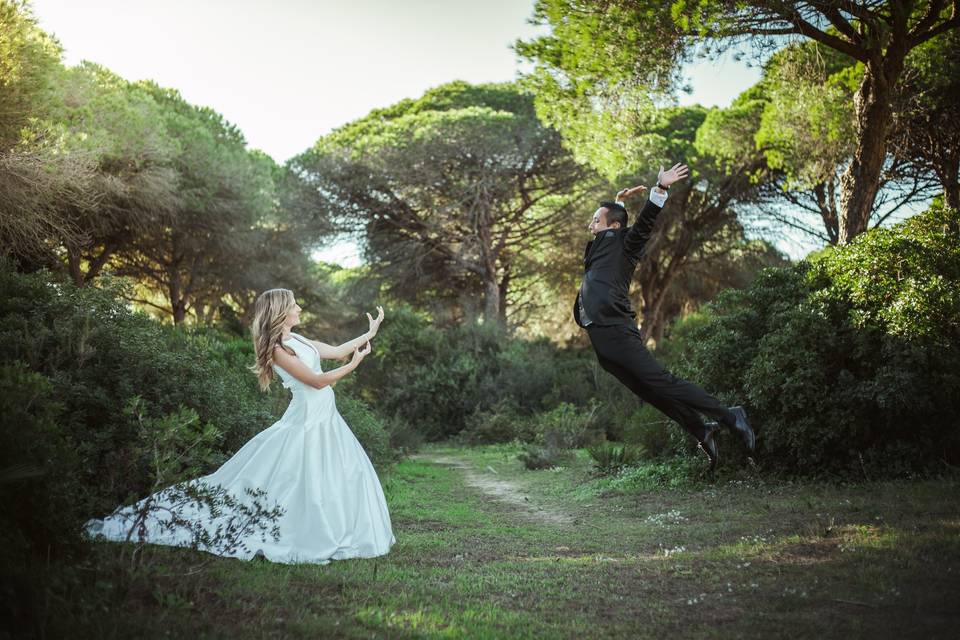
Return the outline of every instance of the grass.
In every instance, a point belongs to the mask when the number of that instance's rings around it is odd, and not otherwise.
[[[755,478],[664,489],[593,477],[586,451],[563,469],[528,471],[516,460],[517,446],[432,447],[424,455],[455,457],[470,464],[471,472],[514,484],[526,501],[570,514],[563,524],[538,522],[534,512],[494,498],[466,482],[464,470],[422,459],[407,459],[382,476],[398,543],[382,558],[340,561],[322,566],[294,566],[223,559],[185,550],[150,546],[150,570],[132,578],[117,564],[119,545],[99,543],[87,564],[73,573],[50,567],[51,576],[61,580],[44,616],[47,637],[116,637],[271,638],[294,637],[397,638],[768,637],[955,637],[960,629],[960,504],[956,480],[870,483],[851,485],[768,483]]]

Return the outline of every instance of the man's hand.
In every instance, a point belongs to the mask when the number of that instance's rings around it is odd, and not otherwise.
[[[619,191],[616,195],[615,201],[619,203],[628,198],[638,193],[641,193],[647,190],[647,187],[641,185],[631,188],[625,188]]]
[[[658,175],[658,184],[665,188],[667,188],[674,183],[688,176],[688,166],[677,162],[670,170],[665,171],[661,165]]]

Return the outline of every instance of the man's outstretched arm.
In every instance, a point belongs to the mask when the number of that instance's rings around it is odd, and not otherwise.
[[[678,162],[669,170],[665,172],[661,165],[659,173],[657,184],[651,191],[646,204],[629,230],[624,241],[626,251],[631,255],[639,256],[650,237],[656,219],[668,196],[667,191],[672,184],[688,176],[688,167]],[[639,186],[631,189],[624,189],[617,193],[617,202],[646,190],[646,187]]]

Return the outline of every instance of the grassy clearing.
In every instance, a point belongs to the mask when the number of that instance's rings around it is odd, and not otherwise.
[[[77,573],[50,571],[64,580],[46,615],[49,636],[146,637],[439,637],[503,638],[524,637],[845,637],[955,637],[960,627],[960,505],[957,481],[877,483],[855,485],[773,484],[747,479],[675,489],[617,490],[617,480],[593,478],[584,452],[565,469],[530,472],[523,469],[512,445],[475,448],[436,447],[425,450],[426,457],[454,457],[469,464],[472,472],[512,483],[525,501],[571,515],[569,523],[540,523],[512,504],[465,483],[464,470],[422,459],[404,461],[382,477],[398,542],[386,558],[334,562],[324,566],[290,566],[222,559],[195,552],[159,547],[149,549],[158,571],[129,582],[116,565],[118,545],[98,544],[94,561]]]

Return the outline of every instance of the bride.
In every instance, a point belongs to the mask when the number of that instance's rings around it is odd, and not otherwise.
[[[252,333],[257,362],[253,365],[262,389],[268,389],[275,371],[293,398],[280,420],[250,440],[216,471],[197,480],[204,484],[219,485],[243,503],[242,493],[250,489],[262,489],[268,502],[283,508],[277,527],[280,536],[274,540],[251,534],[229,549],[212,552],[248,560],[258,555],[275,562],[327,564],[330,560],[385,555],[396,541],[379,479],[366,453],[337,410],[332,385],[356,368],[370,351],[370,340],[376,335],[385,314],[380,306],[376,319],[369,315],[370,331],[337,347],[314,341],[292,332],[302,310],[289,289],[270,289],[257,297]],[[146,533],[144,542],[176,546],[189,545],[194,536],[188,530],[171,526],[157,515],[173,507],[174,498],[164,490],[129,507],[119,509],[104,519],[87,521],[86,533],[112,540],[126,540],[133,526]],[[193,504],[178,516],[213,533],[229,514],[213,516]],[[343,360],[350,357],[349,363],[325,373],[320,369],[321,359]],[[136,523],[140,507],[151,501],[146,521]]]

